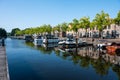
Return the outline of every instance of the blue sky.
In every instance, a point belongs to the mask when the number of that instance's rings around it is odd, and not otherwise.
[[[110,17],[115,18],[117,14],[120,9],[120,0],[0,0],[0,27],[4,28],[9,32],[14,28],[19,27],[17,28],[24,29],[30,27],[35,27],[40,26],[44,24],[50,24],[53,26],[54,26],[61,23],[66,22],[72,22],[72,21],[74,18],[79,19],[82,17],[87,16],[89,16],[91,20],[95,17],[96,13],[100,13],[102,9],[103,10],[107,13],[109,13]]]

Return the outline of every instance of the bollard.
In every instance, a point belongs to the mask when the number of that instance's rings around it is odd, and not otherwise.
[[[2,39],[2,46],[5,46],[4,41],[4,39]]]

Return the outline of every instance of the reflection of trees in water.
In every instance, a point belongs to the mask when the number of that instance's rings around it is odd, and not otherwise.
[[[58,47],[53,48],[38,46],[40,47],[35,47],[34,44],[29,42],[30,43],[24,43],[27,45],[31,47],[32,48],[39,50],[44,54],[51,54],[53,50],[54,50],[54,51],[56,55],[57,56],[58,56],[65,60],[69,60],[73,62],[74,65],[80,64],[79,65],[84,68],[89,68],[91,64],[92,68],[93,67],[97,74],[101,75],[102,76],[107,75],[110,68],[111,66],[112,68],[112,70],[118,75],[119,79],[120,80],[120,66],[112,65],[109,61],[107,62],[103,59],[102,55],[105,55],[100,52],[102,51],[98,51],[94,49],[96,48],[89,47],[79,48],[71,49],[71,50],[67,52],[68,51],[61,52]]]
[[[59,50],[55,50],[56,56],[60,56],[60,51]]]
[[[67,51],[63,52],[59,52],[61,53],[57,56],[59,56],[63,59],[72,61],[75,65],[78,64],[82,67],[85,68],[89,68],[91,64],[92,68],[93,67],[97,74],[101,75],[102,76],[107,75],[109,70],[111,66],[111,63],[110,62],[106,62],[102,57],[102,55],[105,55],[100,52],[102,51],[96,51],[94,48],[90,47],[85,47],[83,48],[78,48],[77,50],[75,49],[70,49],[74,51],[72,52],[65,52]],[[76,54],[75,51],[78,51]]]
[[[39,50],[44,54],[51,54],[53,49],[51,48],[46,47],[46,48],[42,46],[38,46],[37,49],[38,50]]]
[[[90,57],[86,56],[87,57],[81,57],[80,62],[80,66],[82,66],[84,68],[88,68],[90,64]]]
[[[30,46],[28,47],[34,48],[34,44],[30,42],[25,42],[25,45]]]
[[[117,75],[119,80],[120,80],[120,66],[118,65],[113,65],[112,69]]]
[[[97,74],[98,74],[102,75],[100,76],[107,75],[110,67],[110,63],[108,62],[107,62],[100,57],[99,58],[95,60],[93,59],[91,59],[91,64],[95,70]]]
[[[50,48],[41,46],[33,46],[35,45],[31,42],[26,42],[25,44],[30,47],[34,49],[40,50],[43,54],[51,54],[53,49],[54,48]]]

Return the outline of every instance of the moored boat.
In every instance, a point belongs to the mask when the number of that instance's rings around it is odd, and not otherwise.
[[[59,40],[58,45],[62,45],[66,43],[64,42],[67,40]]]
[[[109,54],[115,54],[120,55],[120,45],[114,42],[114,44],[113,42],[110,46],[106,46],[107,52]]]
[[[26,42],[33,42],[33,38],[32,35],[25,35],[25,38],[24,38]]]
[[[34,39],[34,43],[33,41],[34,45],[42,45],[43,43],[43,37],[41,36],[36,36]]]
[[[59,39],[58,41],[58,38],[57,38],[52,35],[45,35],[44,40],[43,38],[43,43],[47,44],[54,43],[58,43]]]
[[[114,55],[117,48],[117,46],[106,46],[107,52],[109,54],[110,54]]]

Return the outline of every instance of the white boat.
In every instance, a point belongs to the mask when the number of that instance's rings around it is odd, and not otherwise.
[[[60,45],[65,44],[66,41],[64,40],[59,40],[58,44]]]
[[[43,43],[47,44],[52,43],[58,43],[59,42],[58,38],[57,38],[52,35],[46,35],[43,40]]]
[[[34,39],[34,43],[33,41],[34,45],[42,45],[43,43],[43,37],[41,36],[36,36]]]
[[[68,38],[65,42],[66,45],[75,45],[76,44],[75,40]]]
[[[99,49],[106,48],[106,46],[110,46],[112,44],[110,43],[99,43],[101,44],[97,44],[97,48]]]
[[[25,35],[24,38],[26,42],[33,42],[33,36],[31,35]]]

